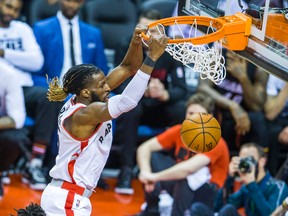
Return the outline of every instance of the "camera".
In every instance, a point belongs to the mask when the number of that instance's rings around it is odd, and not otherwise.
[[[238,168],[240,172],[244,174],[246,173],[250,173],[252,169],[252,166],[256,165],[257,162],[256,161],[252,156],[247,156],[249,157],[241,158],[240,161],[239,166]]]

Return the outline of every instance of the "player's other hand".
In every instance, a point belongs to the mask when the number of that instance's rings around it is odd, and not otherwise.
[[[145,33],[144,34],[148,31],[148,27],[146,25],[138,24],[137,25],[135,29],[133,34],[132,41],[135,44],[143,46],[142,45],[142,40],[141,33]]]
[[[164,52],[169,38],[165,35],[163,34],[159,34],[161,35],[150,35],[149,39],[147,42],[148,48],[149,50],[148,55],[153,61],[157,61],[158,59]]]

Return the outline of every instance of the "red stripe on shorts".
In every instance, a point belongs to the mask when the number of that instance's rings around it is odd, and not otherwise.
[[[66,216],[74,216],[74,213],[72,209],[75,195],[75,193],[69,191],[67,196],[65,204],[65,208]]]

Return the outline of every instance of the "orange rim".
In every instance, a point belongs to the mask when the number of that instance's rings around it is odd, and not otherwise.
[[[152,28],[158,25],[158,24],[162,24],[163,26],[167,26],[174,25],[176,20],[178,25],[179,24],[192,24],[196,19],[197,25],[210,27],[208,26],[210,26],[214,27],[217,31],[206,35],[193,38],[174,39],[170,39],[169,38],[168,43],[177,43],[190,42],[194,44],[194,45],[205,44],[213,42],[219,40],[225,36],[224,33],[224,28],[225,22],[222,20],[217,18],[213,18],[201,16],[178,16],[174,17],[171,17],[162,19],[152,22],[148,25],[148,28]],[[147,41],[150,37],[143,33],[141,33],[143,38]],[[212,26],[211,24],[212,21]]]
[[[164,26],[174,25],[176,21],[178,25],[179,24],[188,24],[192,25],[196,21],[196,25],[203,26],[212,27],[217,31],[205,35],[193,38],[173,39],[169,38],[168,43],[180,43],[189,42],[195,45],[206,44],[214,42],[223,39],[221,43],[225,47],[231,50],[242,50],[246,48],[248,43],[248,38],[250,35],[252,20],[249,16],[239,12],[235,14],[223,17],[213,18],[202,16],[185,16],[171,17],[158,20],[153,22],[148,25],[148,28],[151,28],[161,24]],[[142,33],[144,39],[148,40],[150,38],[146,34]]]

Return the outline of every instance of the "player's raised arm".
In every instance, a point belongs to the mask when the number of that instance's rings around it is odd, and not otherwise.
[[[102,107],[101,114],[101,121],[105,121],[112,118],[116,118],[123,113],[127,112],[134,108],[142,97],[144,93],[151,75],[155,63],[162,54],[164,53],[167,42],[167,37],[164,35],[159,35],[155,36],[151,36],[148,42],[149,52],[142,65],[133,78],[121,94],[113,97],[108,100],[107,106]]]
[[[147,26],[141,25],[137,25],[134,31],[133,36],[130,42],[130,44],[126,54],[122,62],[107,75],[106,79],[109,86],[111,90],[115,89],[117,87],[130,76],[134,75],[141,66],[143,61],[143,54],[142,45],[141,32],[146,32],[147,30]]]
[[[48,92],[48,98],[53,101],[64,100],[68,94],[75,94],[75,103],[80,103],[85,106],[74,113],[67,121],[70,123],[66,126],[71,133],[78,137],[87,137],[94,131],[97,124],[103,122],[116,118],[123,113],[127,112],[134,108],[142,97],[146,88],[155,63],[162,54],[164,53],[167,42],[167,37],[164,35],[158,35],[156,36],[151,36],[147,43],[148,45],[149,52],[142,65],[133,78],[121,94],[113,97],[108,100],[109,94],[111,90],[109,83],[101,70],[95,66],[85,64],[72,67],[65,75],[63,81],[63,87],[58,86],[58,80],[49,84],[50,88]],[[118,82],[122,79],[125,73],[131,73],[127,67],[129,66],[121,66],[116,70],[118,70],[109,75],[110,79],[110,83],[114,84]],[[118,73],[120,74],[120,78],[117,77]],[[133,63],[129,65],[135,65]],[[135,58],[139,60],[138,57]]]

